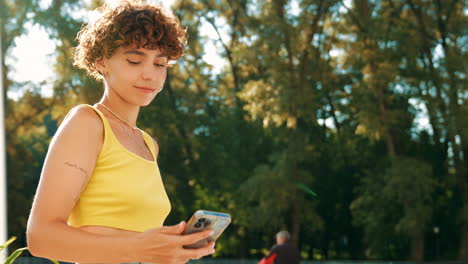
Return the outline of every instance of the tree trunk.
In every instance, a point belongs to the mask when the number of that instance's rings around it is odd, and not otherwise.
[[[421,231],[412,237],[411,246],[411,261],[413,261],[419,264],[419,263],[423,263],[424,253],[424,235],[422,231]]]
[[[245,235],[239,235],[239,256],[241,259],[245,259],[247,256],[247,252],[246,239]]]
[[[460,240],[458,259],[460,261],[468,261],[468,225],[465,220],[465,222],[462,227],[460,237],[461,235],[461,242]]]
[[[390,120],[389,112],[386,106],[385,102],[384,87],[379,83],[374,83],[374,87],[373,87],[377,102],[380,112],[380,119],[384,127],[385,139],[386,144],[388,153],[390,157],[396,157],[395,144],[394,139],[390,127],[391,127]],[[377,66],[375,61],[371,61],[370,64],[371,71],[374,76],[378,76],[378,71]]]
[[[299,199],[300,194],[296,192],[296,199],[294,199],[292,218],[292,228],[291,233],[292,239],[291,243],[297,248],[299,249],[300,229],[301,219],[300,221],[301,216],[301,212],[300,211],[301,207],[301,203],[300,198]]]

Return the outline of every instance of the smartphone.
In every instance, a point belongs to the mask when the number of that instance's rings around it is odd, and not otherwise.
[[[231,218],[229,214],[225,213],[216,212],[203,210],[197,210],[192,216],[188,222],[186,228],[182,234],[190,234],[210,229],[214,231],[213,235],[207,238],[190,245],[185,245],[184,248],[190,249],[194,249],[204,247],[212,241],[216,240],[231,222]]]

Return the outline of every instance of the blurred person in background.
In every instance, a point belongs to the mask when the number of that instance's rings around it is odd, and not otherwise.
[[[270,250],[268,255],[262,259],[263,263],[267,264],[271,263],[278,264],[299,264],[300,258],[298,249],[292,245],[289,241],[290,241],[290,235],[288,231],[281,231],[276,234],[276,243]]]

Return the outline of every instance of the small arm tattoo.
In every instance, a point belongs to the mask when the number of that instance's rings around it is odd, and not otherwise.
[[[65,162],[65,165],[72,167],[79,170],[87,175],[88,175],[87,171],[82,168],[79,167],[75,164],[73,164],[69,162]]]

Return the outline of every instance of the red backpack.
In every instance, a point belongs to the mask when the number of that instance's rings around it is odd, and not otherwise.
[[[275,259],[276,259],[277,255],[277,253],[273,253],[272,255],[267,258],[267,257],[262,258],[258,264],[273,264]]]

